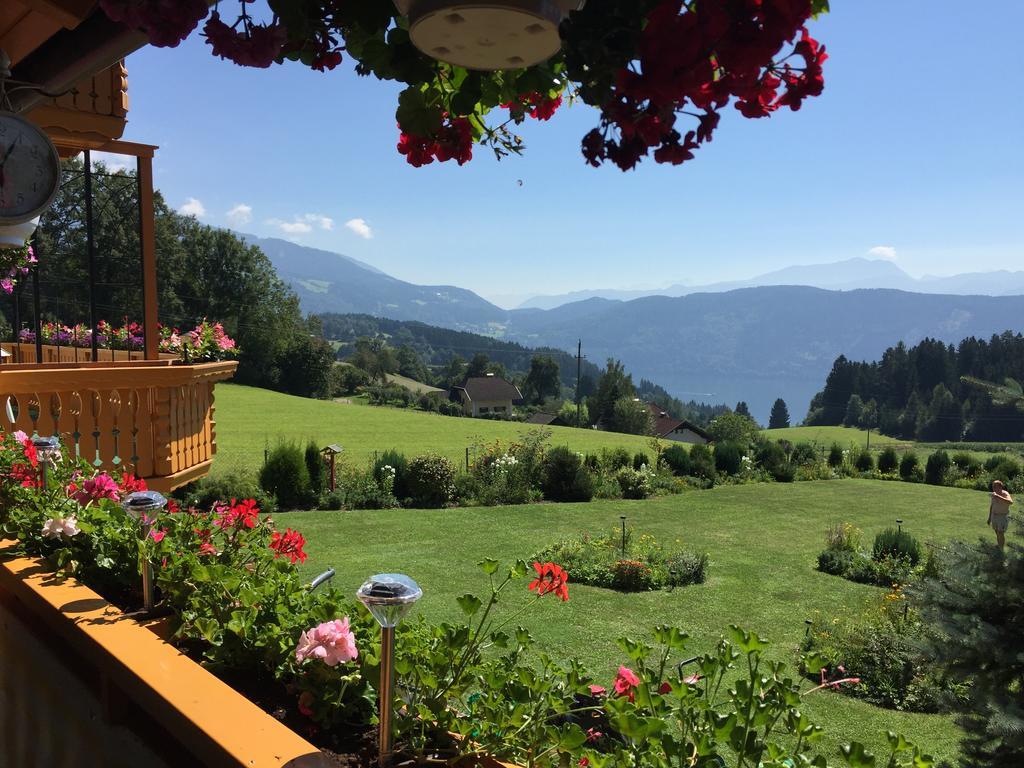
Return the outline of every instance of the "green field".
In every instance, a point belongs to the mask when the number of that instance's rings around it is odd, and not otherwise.
[[[434,452],[447,456],[458,464],[464,462],[466,449],[493,440],[513,441],[530,428],[520,423],[444,416],[414,409],[403,409],[313,400],[245,386],[226,384],[216,386],[216,413],[218,454],[212,470],[214,475],[238,469],[260,470],[265,448],[281,440],[314,440],[321,445],[341,443],[348,461],[363,463],[378,453],[394,447],[409,456]],[[551,426],[551,444],[564,445],[581,452],[594,452],[606,447],[622,446],[632,452],[649,451],[649,438],[622,434]]]
[[[835,442],[845,449],[852,445],[864,448],[868,443],[868,434],[866,430],[851,427],[833,426],[815,426],[811,427],[794,427],[766,430],[761,433],[770,439],[784,439],[793,443],[808,442],[827,449]],[[890,446],[898,447],[902,446],[909,447],[912,443],[887,436],[872,430],[870,437],[870,445],[872,449]]]
[[[847,480],[730,486],[643,501],[620,501],[494,508],[288,513],[278,521],[304,531],[310,558],[303,571],[310,576],[328,567],[337,568],[336,586],[350,594],[370,573],[404,571],[419,581],[426,594],[418,609],[432,619],[457,619],[456,596],[484,589],[483,577],[474,564],[485,557],[522,558],[562,537],[616,527],[622,513],[636,532],[651,532],[669,546],[676,542],[711,553],[708,583],[669,591],[627,594],[573,585],[569,604],[545,602],[525,620],[547,650],[561,657],[578,656],[597,675],[610,681],[623,657],[614,642],[621,634],[640,635],[657,623],[672,623],[691,633],[694,650],[709,648],[729,624],[738,623],[773,640],[773,657],[791,662],[805,629],[804,620],[819,613],[831,617],[877,599],[883,591],[817,572],[814,565],[828,524],[845,519],[863,528],[866,542],[897,518],[924,542],[942,542],[956,536],[972,540],[986,535],[987,501],[982,493],[921,485],[877,481]],[[902,732],[937,756],[955,761],[959,734],[950,716],[895,713],[829,691],[807,698],[806,710],[827,730],[826,744],[831,753],[845,739],[857,738],[880,750],[885,729]]]

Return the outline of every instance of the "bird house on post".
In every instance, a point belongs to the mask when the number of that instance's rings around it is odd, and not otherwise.
[[[329,488],[332,493],[336,490],[336,456],[343,452],[343,447],[337,444],[330,444],[322,449],[321,452],[325,462],[329,468]]]

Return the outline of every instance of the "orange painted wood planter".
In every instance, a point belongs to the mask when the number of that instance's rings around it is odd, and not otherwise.
[[[124,468],[145,479],[151,489],[167,492],[208,474],[216,449],[214,410],[214,385],[233,376],[238,362],[231,361],[177,366],[170,360],[130,360],[90,363],[0,364],[0,427],[7,431],[22,430],[28,434],[50,435],[60,434],[66,449],[98,468],[109,470]]]
[[[43,363],[77,363],[92,362],[91,349],[87,347],[58,346],[50,344],[42,344],[41,349]],[[11,356],[4,361],[10,364],[33,364],[37,362],[37,351],[35,343],[12,342],[14,343],[0,343],[0,347]],[[115,350],[99,348],[96,362],[123,362],[131,360],[145,360],[145,353],[141,350]],[[178,360],[178,355],[171,353],[160,353],[159,360]]]
[[[0,764],[20,768],[136,766],[210,766],[217,768],[321,768],[327,764],[320,751],[160,638],[154,631],[116,609],[91,590],[72,579],[62,579],[46,571],[43,562],[32,558],[0,559]],[[13,542],[0,542],[0,558]]]

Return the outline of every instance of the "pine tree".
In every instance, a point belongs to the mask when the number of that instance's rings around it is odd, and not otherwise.
[[[745,416],[749,418],[751,415],[747,403],[744,401],[739,401],[736,406],[735,413]]]
[[[1024,546],[1008,540],[1005,552],[988,542],[973,546],[963,542],[953,542],[937,558],[937,575],[924,579],[913,595],[921,607],[922,618],[931,626],[929,653],[941,671],[964,683],[965,699],[959,703],[960,723],[964,729],[962,765],[984,768],[1000,768],[1024,765],[1024,704],[1021,697],[1021,682],[1024,678],[1024,553]],[[1017,536],[1024,535],[1024,526],[1017,522]]]
[[[788,409],[785,401],[781,398],[777,398],[771,410],[768,428],[771,429],[786,428],[790,426],[790,419]]]

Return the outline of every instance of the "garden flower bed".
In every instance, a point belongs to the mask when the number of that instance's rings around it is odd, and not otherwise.
[[[131,475],[99,473],[86,463],[40,451],[28,436],[5,434],[0,442],[0,534],[10,540],[1,584],[20,598],[2,603],[42,606],[29,622],[59,627],[40,631],[42,639],[68,636],[67,647],[86,654],[105,638],[113,640],[111,673],[78,669],[100,703],[120,701],[119,688],[150,698],[142,709],[160,725],[145,730],[141,742],[151,751],[182,749],[212,765],[321,765],[328,755],[313,753],[302,739],[282,732],[238,696],[220,710],[201,695],[178,703],[169,692],[153,693],[156,683],[195,680],[221,697],[228,695],[186,657],[238,687],[273,713],[302,730],[311,743],[335,751],[364,739],[374,720],[382,649],[374,620],[349,597],[329,587],[315,590],[300,579],[295,564],[305,559],[305,539],[298,531],[282,530],[250,500],[215,503],[211,509],[169,508],[133,516],[120,502],[143,485]],[[768,766],[828,764],[814,752],[817,729],[800,710],[801,692],[798,675],[761,657],[767,642],[734,626],[715,648],[693,654],[684,631],[663,625],[653,629],[653,644],[623,637],[618,673],[592,676],[576,661],[562,662],[533,651],[530,631],[515,622],[536,602],[570,600],[569,574],[554,562],[502,565],[488,558],[479,564],[487,588],[482,599],[469,593],[457,599],[466,620],[434,625],[421,620],[404,622],[397,633],[395,722],[396,763],[477,762],[483,754],[537,768],[573,765],[656,767],[686,762]],[[128,610],[140,605],[140,563],[154,570],[158,609],[167,613],[167,645],[120,613],[111,610],[101,596]],[[903,740],[893,743],[889,766],[930,766],[932,761]],[[846,754],[847,764],[863,768],[874,765],[857,743]],[[284,745],[268,755],[243,752],[263,743],[263,733]],[[40,699],[42,713],[62,711],[60,704]],[[141,647],[121,654],[116,643],[122,638]],[[90,586],[66,593],[70,577]],[[4,675],[18,675],[20,661],[6,666]],[[34,597],[30,591],[42,586],[47,597]],[[360,755],[350,755],[343,764],[359,763]]]

